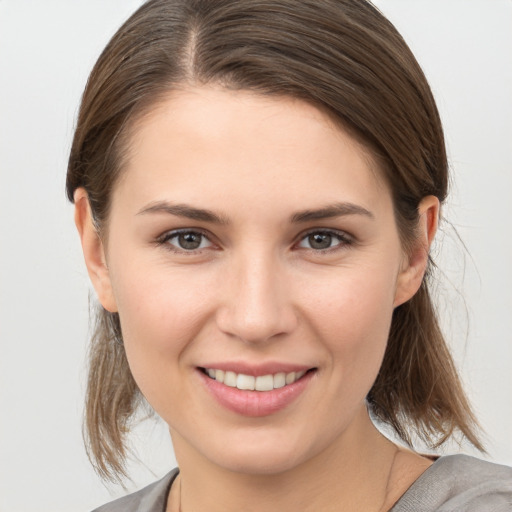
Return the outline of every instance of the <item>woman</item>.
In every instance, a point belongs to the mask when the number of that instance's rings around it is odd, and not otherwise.
[[[152,0],[136,12],[114,36],[94,68],[84,94],[68,168],[67,193],[73,202],[87,267],[101,305],[92,346],[86,420],[92,457],[103,476],[123,475],[124,437],[136,409],[144,399],[168,423],[179,467],[155,485],[100,510],[194,511],[199,510],[483,510],[511,510],[511,470],[462,456],[431,459],[392,443],[375,428],[369,416],[390,425],[409,446],[416,435],[437,447],[457,432],[481,449],[474,419],[436,320],[428,290],[429,251],[449,182],[442,129],[432,95],[418,64],[392,25],[368,1],[198,1]]]

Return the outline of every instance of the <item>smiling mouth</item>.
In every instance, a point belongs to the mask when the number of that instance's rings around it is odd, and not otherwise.
[[[259,376],[254,376],[211,368],[201,368],[202,372],[209,376],[212,379],[229,387],[236,388],[240,390],[255,391],[263,392],[286,387],[298,381],[307,373],[314,371],[315,369],[293,372],[281,372],[274,374],[270,374]]]

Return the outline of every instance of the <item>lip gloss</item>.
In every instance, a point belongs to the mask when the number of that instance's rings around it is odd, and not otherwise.
[[[263,417],[277,412],[285,408],[298,398],[304,391],[310,382],[314,372],[308,372],[298,380],[283,387],[267,391],[259,391],[241,390],[235,387],[231,387],[219,382],[205,374],[202,370],[198,370],[199,375],[207,389],[220,405],[233,412],[242,415],[250,417]]]

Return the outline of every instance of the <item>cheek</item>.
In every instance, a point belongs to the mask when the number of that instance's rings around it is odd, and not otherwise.
[[[380,367],[386,347],[392,317],[395,279],[391,273],[368,270],[329,285],[328,292],[315,296],[316,300],[311,302],[312,313],[310,316],[317,338],[324,340],[332,361],[333,368],[340,371],[339,378],[344,380],[344,385],[357,387],[364,382],[371,387]]]
[[[303,301],[318,320],[317,325],[326,327],[330,326],[334,331],[339,330],[340,334],[346,333],[348,339],[360,338],[354,335],[358,332],[362,335],[366,332],[385,330],[390,321],[392,314],[396,283],[396,275],[387,267],[373,266],[367,266],[356,271],[342,269],[339,273],[330,276],[329,280],[321,286],[303,286],[309,293],[303,293]]]
[[[156,350],[167,350],[171,341],[173,346],[178,347],[184,342],[185,333],[192,332],[204,314],[205,305],[208,301],[207,296],[201,284],[201,278],[197,276],[191,279],[190,273],[177,271],[164,263],[145,262],[142,258],[133,258],[131,265],[124,262],[120,265],[113,265],[119,272],[112,274],[112,284],[119,311],[126,343],[142,343],[144,339],[150,340]]]
[[[186,364],[188,349],[207,321],[212,300],[205,291],[198,291],[197,284],[179,273],[160,268],[156,272],[142,271],[140,265],[124,265],[121,273],[113,276],[113,287],[119,311],[124,343],[129,364],[133,375],[139,387],[145,396],[156,402],[165,397],[160,397],[164,390],[177,389],[181,386],[179,372],[182,366]]]

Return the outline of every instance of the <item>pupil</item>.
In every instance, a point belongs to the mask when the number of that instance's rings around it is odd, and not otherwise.
[[[315,249],[325,249],[331,247],[332,237],[330,234],[325,234],[317,233],[309,236],[310,246]]]
[[[179,245],[184,249],[192,250],[196,249],[200,246],[201,242],[201,235],[194,233],[184,233],[179,235]]]

